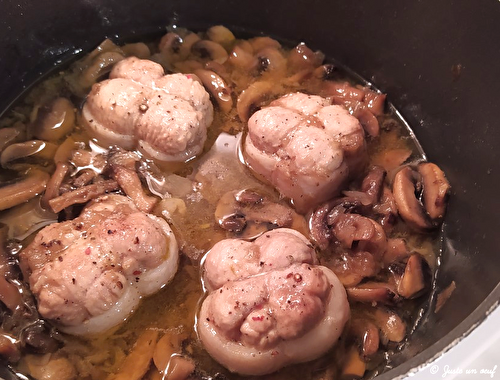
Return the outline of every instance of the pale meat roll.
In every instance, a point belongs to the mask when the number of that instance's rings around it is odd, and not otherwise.
[[[287,365],[312,360],[320,356],[331,348],[339,338],[350,313],[345,290],[335,274],[326,267],[315,265],[317,261],[314,249],[306,238],[296,231],[283,228],[265,233],[253,242],[231,239],[220,241],[208,252],[203,264],[204,283],[209,293],[201,307],[198,319],[197,330],[204,347],[212,357],[231,371],[246,375],[261,375],[271,373]]]
[[[151,157],[163,161],[184,162],[201,153],[207,134],[207,129],[213,121],[213,108],[209,95],[200,83],[190,75],[178,74],[165,75],[162,67],[154,62],[131,57],[116,64],[110,74],[110,79],[95,84],[88,96],[82,110],[84,124],[91,135],[103,145],[118,145],[125,149],[139,149]]]
[[[285,196],[290,198],[299,211],[304,212],[339,193],[349,177],[360,173],[366,163],[367,155],[363,128],[357,119],[341,106],[331,105],[330,101],[319,96],[300,93],[292,93],[275,100],[268,106],[253,114],[248,123],[248,134],[245,140],[243,153],[246,164],[258,174],[268,181]]]
[[[163,219],[140,212],[128,198],[116,194],[99,198],[85,208],[81,215],[73,220],[50,225],[41,230],[32,242],[19,254],[23,271],[38,302],[38,310],[43,317],[51,320],[63,331],[78,335],[102,332],[124,321],[137,306],[141,297],[154,293],[170,281],[176,273],[178,264],[178,249],[176,240],[168,223]]]

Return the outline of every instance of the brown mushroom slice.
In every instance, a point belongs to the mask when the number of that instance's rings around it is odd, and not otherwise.
[[[343,364],[341,376],[342,379],[361,379],[366,371],[366,363],[362,360],[358,351],[355,347],[351,347],[348,351],[343,361]]]
[[[48,181],[44,195],[42,196],[41,203],[42,207],[47,208],[49,207],[49,200],[59,196],[59,191],[62,183],[66,175],[68,174],[70,167],[68,163],[60,162],[56,165],[56,168],[49,181]]]
[[[0,187],[0,210],[4,210],[23,203],[40,194],[45,190],[48,181],[51,175],[39,169],[31,169],[24,178],[18,180],[14,183]]]
[[[381,198],[379,202],[373,206],[373,211],[381,217],[378,220],[386,232],[390,231],[396,223],[398,212],[397,206],[393,195],[391,190],[386,186],[383,187]]]
[[[369,357],[377,353],[379,346],[380,340],[379,333],[379,329],[372,322],[365,318],[352,318],[350,326],[350,332],[361,344],[362,353],[364,357]]]
[[[142,332],[134,346],[121,365],[118,371],[107,379],[118,380],[138,380],[142,379],[148,370],[156,347],[158,335],[158,331],[154,330],[146,330]]]
[[[221,64],[225,63],[228,58],[228,54],[222,45],[213,41],[209,40],[200,40],[191,45],[191,53],[197,57],[202,59],[209,60],[213,60]]]
[[[248,41],[252,47],[254,52],[259,52],[259,51],[269,47],[274,48],[280,48],[281,44],[276,40],[272,38],[266,36],[262,36],[260,37],[255,37],[248,40]]]
[[[248,238],[252,238],[256,237],[272,228],[281,227],[293,228],[301,232],[307,231],[304,218],[288,207],[271,201],[259,193],[253,190],[246,189],[239,191],[231,191],[224,194],[218,203],[215,213],[215,217],[219,225],[224,229],[231,232],[238,233],[240,237]]]
[[[344,252],[333,260],[324,264],[332,269],[346,288],[353,287],[359,284],[363,279],[374,276],[380,271],[380,266],[371,253],[363,251],[355,252],[350,253]]]
[[[378,121],[376,117],[367,109],[363,107],[359,107],[353,112],[353,116],[355,116],[363,127],[364,131],[371,137],[375,137],[379,136],[380,130],[380,126]]]
[[[54,100],[50,103],[41,107],[38,111],[35,120],[32,125],[34,137],[42,140],[55,141],[60,139],[69,133],[73,128],[75,121],[75,108],[72,102],[65,98],[59,97]]]
[[[147,59],[151,56],[151,52],[149,48],[146,44],[142,42],[137,42],[139,43],[132,43],[126,44],[121,47],[121,49],[125,55],[125,56],[130,57],[128,56],[133,56],[137,57],[141,59]]]
[[[161,39],[159,47],[161,52],[167,55],[168,58],[177,61],[181,61],[186,59],[190,55],[193,44],[200,41],[200,37],[195,33],[191,32],[183,33],[178,34],[173,32],[169,32]]]
[[[366,251],[376,256],[382,255],[386,248],[387,240],[385,233],[382,227],[372,219],[356,214],[345,214],[340,216],[333,229],[333,233],[337,240],[341,242],[342,246],[347,248],[351,248],[354,242],[358,242],[356,250]]]
[[[125,193],[126,195],[130,197],[138,209],[146,213],[150,213],[158,201],[158,198],[146,194],[143,188],[139,177],[136,171],[121,165],[111,164],[112,176],[117,182]]]
[[[13,167],[21,161],[19,160],[28,158],[33,159],[48,161],[52,160],[57,150],[57,145],[40,140],[32,140],[25,142],[12,144],[3,150],[0,156],[0,163],[2,167],[7,168]]]
[[[12,127],[0,128],[0,152],[2,152],[4,148],[10,145],[10,144],[25,140],[26,132],[26,126],[20,122],[16,122]]]
[[[110,52],[104,52],[98,55],[92,62],[89,66],[84,69],[79,79],[81,86],[85,89],[90,89],[91,86],[111,71],[113,66],[118,62],[124,59],[124,55],[120,52],[108,51]]]
[[[360,284],[354,287],[351,287],[346,289],[348,296],[351,301],[373,304],[373,303],[392,304],[399,298],[394,287],[387,283],[375,282],[365,282],[367,283]]]
[[[18,362],[21,356],[21,354],[18,342],[14,337],[9,334],[5,332],[0,330],[0,358],[8,362],[13,363]]]
[[[322,64],[325,57],[323,53],[319,51],[314,52],[304,43],[299,43],[296,47],[289,52],[288,57],[288,65],[293,71],[308,70],[313,70],[318,67]]]
[[[443,218],[446,210],[447,201],[451,187],[442,170],[436,165],[432,163],[420,163],[417,169],[422,176],[423,188],[422,196],[425,208],[432,220],[439,221]]]
[[[64,209],[74,204],[83,204],[99,196],[119,189],[118,183],[114,180],[106,180],[91,184],[63,194],[49,201],[49,205],[53,212],[58,213]]]
[[[209,70],[200,69],[193,72],[201,81],[205,88],[206,88],[216,101],[220,109],[225,113],[230,112],[233,106],[232,92],[231,89],[224,80],[217,74],[213,71]]]
[[[397,292],[403,297],[408,299],[417,297],[430,285],[429,266],[423,257],[419,254],[415,253],[409,257],[403,274],[398,283]]]
[[[431,229],[433,225],[425,213],[423,206],[416,197],[415,194],[419,179],[415,176],[418,174],[414,172],[411,167],[406,166],[397,172],[394,178],[392,190],[399,214],[409,227],[417,231],[425,231]]]
[[[379,201],[383,191],[383,186],[386,175],[386,171],[382,167],[378,166],[373,166],[368,173],[364,178],[361,185],[361,191],[367,194],[372,200],[372,205]]]
[[[228,61],[236,68],[250,72],[256,68],[258,64],[258,59],[253,55],[253,50],[250,45],[250,49],[246,48],[245,49],[246,45],[239,41],[233,48],[229,56]]]
[[[224,47],[226,50],[230,50],[233,45],[235,41],[235,37],[233,33],[227,28],[221,25],[217,25],[209,28],[206,33],[208,38]]]
[[[259,81],[253,83],[240,94],[238,98],[236,107],[239,118],[244,122],[247,122],[252,114],[262,106],[276,90],[275,86],[272,82],[264,81]]]
[[[402,261],[409,257],[410,253],[405,240],[401,238],[389,238],[388,241],[386,250],[383,256],[383,262],[386,267],[393,263]]]
[[[336,65],[329,63],[318,66],[313,72],[313,77],[320,80],[328,80],[332,78],[335,72],[336,74],[337,70]]]
[[[162,372],[166,369],[172,356],[172,355],[180,353],[182,348],[182,343],[188,336],[185,332],[179,333],[176,331],[172,332],[168,332],[161,338],[158,341],[153,354],[153,361],[157,369]]]
[[[396,312],[383,308],[375,308],[372,315],[374,322],[388,340],[394,342],[401,342],[405,338],[406,332],[406,325]]]
[[[259,53],[256,55],[259,62],[259,71],[272,71],[276,72],[281,71],[284,75],[287,65],[287,61],[285,57],[281,51],[277,48],[271,47],[267,47],[257,52]]]
[[[370,112],[375,116],[380,116],[384,113],[386,94],[378,93],[369,89],[365,89],[365,94],[363,102]]]

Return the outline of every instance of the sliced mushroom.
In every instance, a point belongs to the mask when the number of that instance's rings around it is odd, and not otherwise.
[[[314,78],[322,80],[327,80],[332,79],[333,75],[337,72],[337,69],[335,65],[331,64],[325,64],[316,68],[313,73]]]
[[[391,310],[383,308],[376,308],[373,312],[373,320],[388,340],[394,342],[401,342],[405,338],[406,332],[406,325],[403,321],[398,314]]]
[[[23,203],[40,194],[44,191],[47,183],[50,177],[48,173],[38,169],[31,169],[24,178],[17,180],[15,183],[4,186],[0,188],[0,210],[4,210]]]
[[[49,104],[43,106],[38,110],[37,115],[32,127],[34,136],[38,139],[52,141],[57,141],[69,133],[73,128],[75,121],[75,107],[68,99],[61,97],[54,100]]]
[[[380,270],[380,264],[375,260],[373,255],[368,252],[362,251],[358,252],[344,252],[325,264],[335,272],[339,279],[345,287],[353,287],[358,285],[363,279],[375,276]]]
[[[252,47],[254,52],[256,53],[264,49],[269,47],[274,48],[280,48],[281,44],[276,40],[272,38],[265,36],[261,37],[255,37],[248,40],[248,41]]]
[[[314,52],[304,43],[300,43],[293,49],[289,52],[288,59],[288,65],[293,71],[308,70],[313,70],[318,67],[322,64],[325,56],[322,52],[318,51]]]
[[[84,69],[79,79],[80,85],[85,89],[90,89],[91,86],[111,71],[113,66],[118,62],[124,59],[124,55],[120,52],[104,52],[97,56],[92,62],[89,66]]]
[[[60,162],[65,162],[69,160],[72,156],[74,151],[85,148],[85,142],[81,141],[79,136],[70,135],[65,139],[63,143],[59,145],[54,155],[54,161],[56,164]]]
[[[398,295],[395,288],[388,283],[372,282],[365,282],[367,283],[360,284],[354,287],[351,287],[346,289],[349,299],[352,301],[364,303],[375,304],[379,303],[384,304],[392,304],[398,300]]]
[[[134,346],[125,359],[117,372],[112,377],[113,380],[139,380],[143,379],[149,368],[157,342],[158,334],[158,330],[144,330],[137,340]]]
[[[65,193],[49,201],[49,205],[53,212],[58,213],[64,209],[74,204],[83,204],[99,196],[119,189],[118,183],[114,180],[105,180],[79,188],[75,190]]]
[[[253,50],[250,46],[245,48],[246,45],[240,42],[234,46],[230,54],[228,59],[231,64],[235,67],[248,72],[252,72],[258,65],[258,61],[257,57],[253,54]],[[249,42],[245,41],[247,44]]]
[[[151,52],[149,48],[146,44],[142,42],[137,42],[139,43],[131,43],[123,45],[121,48],[126,57],[127,56],[133,56],[137,57],[141,59],[147,59],[151,56]]]
[[[4,148],[11,144],[21,141],[25,140],[26,134],[26,127],[22,122],[16,122],[12,127],[0,128],[0,152],[2,152]]]
[[[0,156],[0,163],[3,168],[12,168],[21,163],[21,161],[28,159],[28,158],[33,159],[48,161],[48,162],[52,161],[56,151],[57,151],[57,145],[40,140],[33,140],[25,142],[13,144],[4,149]]]
[[[419,254],[414,253],[409,257],[403,274],[398,283],[397,292],[403,297],[408,299],[417,297],[430,286],[430,270],[428,265],[424,258]]]
[[[8,362],[14,363],[20,360],[21,354],[20,350],[18,346],[18,341],[14,337],[9,334],[5,332],[0,330],[0,358]]]
[[[42,207],[47,208],[49,207],[49,200],[59,196],[59,191],[62,183],[66,175],[68,174],[70,167],[68,163],[60,162],[56,165],[56,168],[49,181],[48,181],[44,195],[42,196],[41,203]]]
[[[215,42],[219,44],[229,51],[232,47],[235,41],[235,37],[233,33],[227,28],[221,25],[211,26],[207,31],[207,36],[210,40]]]
[[[435,221],[440,221],[444,216],[446,209],[447,201],[451,187],[442,170],[436,165],[432,163],[422,163],[418,166],[418,170],[422,177],[423,186],[423,190],[422,194],[425,208],[430,217]]]
[[[372,219],[356,214],[345,214],[340,216],[332,231],[336,239],[346,248],[353,248],[353,243],[357,242],[356,250],[368,252],[379,258],[385,251],[387,244],[387,239],[382,227]]]
[[[219,225],[225,230],[239,234],[240,237],[251,238],[256,237],[272,228],[281,227],[286,227],[293,228],[302,232],[306,231],[305,221],[301,216],[288,207],[271,201],[261,194],[253,190],[247,189],[239,191],[232,191],[223,195],[217,205],[215,213],[215,217]]]
[[[309,221],[309,227],[311,236],[321,249],[326,249],[334,236],[332,228],[337,222],[340,216],[353,211],[358,211],[362,207],[362,203],[358,198],[348,196],[343,198],[339,198],[325,203],[317,208],[311,215]]]
[[[352,318],[350,326],[350,332],[361,344],[362,353],[364,357],[369,357],[373,355],[378,352],[380,338],[379,337],[379,330],[372,322],[365,318]]]
[[[360,379],[363,377],[366,370],[366,363],[362,360],[358,351],[355,347],[351,347],[347,353],[345,359],[344,357],[341,378],[344,379]]]
[[[415,171],[413,171],[411,167],[405,166],[395,175],[393,183],[393,193],[399,214],[409,227],[417,231],[425,231],[431,229],[433,225],[425,213],[423,206],[416,197],[415,193],[419,190],[420,184],[420,179]]]
[[[398,209],[391,190],[385,185],[383,188],[381,197],[379,203],[374,205],[373,210],[379,216],[378,220],[386,232],[386,233],[392,230],[396,222],[398,213]]]
[[[386,250],[383,257],[383,262],[386,267],[393,263],[400,262],[408,258],[410,254],[405,240],[401,238],[389,238]]]
[[[230,112],[233,106],[232,92],[231,89],[225,81],[217,74],[213,71],[200,69],[193,72],[200,79],[205,88],[206,88],[216,101],[221,110],[225,113]]]
[[[365,131],[369,136],[374,137],[379,136],[380,131],[380,127],[379,123],[377,119],[372,112],[366,108],[360,107],[353,112],[353,114],[359,121]]]
[[[377,203],[380,199],[382,193],[384,181],[386,175],[386,171],[382,167],[378,166],[373,166],[368,173],[364,178],[361,185],[361,191],[367,194],[371,199],[373,204]]]
[[[259,64],[258,68],[260,72],[267,71],[271,71],[276,72],[280,71],[284,73],[287,66],[287,61],[285,57],[281,51],[277,48],[271,47],[267,47],[257,52],[257,56],[256,54]]]
[[[143,188],[139,177],[136,171],[121,165],[111,164],[112,176],[117,182],[125,193],[126,195],[130,197],[138,209],[146,213],[150,213],[158,201],[158,198],[146,194]]]
[[[222,45],[213,41],[207,40],[200,40],[191,45],[191,53],[199,58],[209,60],[213,60],[219,63],[223,64],[228,58],[228,54]]]
[[[236,107],[239,118],[240,117],[241,121],[246,122],[255,111],[265,104],[265,103],[276,90],[275,86],[272,82],[264,81],[259,81],[253,83],[246,89],[242,92],[238,98]]]
[[[365,93],[364,97],[363,102],[369,111],[375,116],[381,116],[384,112],[386,95],[381,93],[376,92],[369,89],[365,89]]]
[[[176,331],[172,332],[168,332],[158,341],[153,354],[153,361],[157,369],[161,372],[165,371],[169,364],[171,357],[176,354],[180,354],[182,349],[182,343],[188,336],[185,332],[179,333]]]

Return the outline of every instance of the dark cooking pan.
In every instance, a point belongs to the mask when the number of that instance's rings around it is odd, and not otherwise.
[[[79,52],[91,50],[105,37],[128,40],[162,32],[172,22],[194,30],[220,23],[242,33],[263,33],[294,42],[305,41],[314,49],[319,49],[361,75],[381,90],[409,122],[430,160],[437,163],[447,175],[453,189],[444,231],[443,249],[436,287],[441,290],[454,280],[458,288],[439,314],[430,313],[403,351],[394,358],[393,369],[381,375],[380,379],[398,378],[431,361],[463,337],[495,307],[500,297],[497,217],[500,213],[499,180],[500,165],[498,117],[500,65],[500,45],[496,39],[500,34],[500,4],[493,0],[478,2],[469,0],[415,1],[379,0],[242,1],[228,0],[196,1],[87,0],[42,2],[3,0],[0,7],[0,111],[5,109],[22,91],[57,64],[66,61]]]

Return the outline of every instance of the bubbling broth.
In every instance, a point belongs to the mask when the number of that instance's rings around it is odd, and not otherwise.
[[[159,40],[117,46],[109,40],[68,67],[37,85],[0,122],[1,178],[0,211],[2,254],[0,286],[2,328],[0,356],[18,372],[39,379],[236,379],[255,374],[269,379],[304,379],[369,378],[384,370],[393,352],[403,348],[428,305],[439,251],[439,226],[443,217],[450,186],[436,165],[427,163],[417,141],[398,114],[385,104],[385,95],[356,80],[303,43],[291,49],[268,37],[238,39],[226,28],[218,25],[198,34],[175,27]],[[205,327],[202,305],[227,286],[210,284],[209,262],[221,243],[232,241],[258,244],[259,238],[281,230],[292,230],[303,235],[314,258],[301,264],[332,273],[349,302],[347,322],[340,325],[339,336],[316,357],[289,361],[265,374],[227,365],[210,342],[199,337]],[[172,279],[162,279],[154,290],[141,293],[147,275],[177,252],[172,244],[155,265],[128,269],[128,261],[103,265],[103,271],[119,277],[104,306],[80,306],[78,298],[69,301],[89,315],[67,316],[65,306],[54,306],[57,290],[45,299],[41,287],[50,290],[50,281],[39,286],[38,272],[58,283],[57,268],[65,263],[71,246],[96,239],[77,257],[91,256],[124,228],[144,216],[145,253],[155,249],[147,245],[150,231],[168,224],[158,246],[175,242],[179,249],[178,268]],[[321,191],[302,185],[319,174],[305,174],[296,162],[308,160],[321,149],[301,142],[294,148],[287,148],[303,128],[305,137],[330,129],[332,111],[341,123],[354,123],[355,132],[324,135],[334,152],[327,166],[333,170],[323,177],[333,181]],[[105,309],[114,313],[115,296],[124,288],[139,289],[136,305],[104,331],[87,327]],[[175,138],[153,130],[159,123],[144,121],[158,113],[173,114],[168,124],[179,128]],[[274,276],[277,268],[259,270],[227,281],[230,285]],[[303,124],[276,141],[270,138],[281,128],[290,128],[289,113]],[[40,237],[46,226],[67,226],[65,232],[51,239]],[[126,248],[109,247],[109,256],[126,256]],[[127,88],[127,97],[113,97],[119,83]],[[189,95],[177,93],[163,100],[176,85]],[[241,261],[230,262],[233,274],[240,271]],[[185,139],[181,151],[173,151],[180,136]],[[271,172],[266,171],[269,160],[278,160]],[[85,280],[83,274],[72,278],[73,285]],[[262,146],[278,146],[268,156]],[[243,346],[241,334],[229,340]],[[263,127],[262,142],[252,140]],[[271,343],[259,343],[255,347],[265,351]],[[128,244],[126,232],[116,244]],[[128,246],[142,245],[138,235]],[[225,336],[221,327],[214,327],[216,335]],[[306,149],[304,156],[294,155],[297,149]],[[99,266],[103,258],[97,255],[93,264]],[[103,213],[97,221],[91,210]],[[297,336],[309,334],[307,325]],[[265,165],[253,158],[265,156]],[[211,310],[207,321],[220,310]],[[280,337],[277,344],[292,339]],[[131,107],[128,96],[137,100]]]

